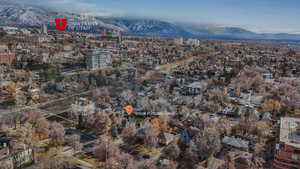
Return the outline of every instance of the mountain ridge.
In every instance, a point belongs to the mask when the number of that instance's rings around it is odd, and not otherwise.
[[[114,17],[86,16],[79,14],[67,12],[62,12],[44,7],[5,1],[0,0],[0,23],[8,23],[6,22],[14,23],[9,25],[21,27],[39,27],[45,23],[50,29],[55,29],[54,20],[55,18],[64,17],[68,18],[68,31],[74,31],[92,33],[99,33],[101,29],[108,29],[114,31],[120,31],[128,35],[150,36],[173,37],[198,38],[221,39],[263,39],[286,40],[300,40],[300,35],[296,34],[278,33],[279,34],[257,33],[238,27],[221,27],[209,25],[194,25],[174,23],[155,19],[150,19],[122,17]],[[1,24],[3,26],[9,24]]]

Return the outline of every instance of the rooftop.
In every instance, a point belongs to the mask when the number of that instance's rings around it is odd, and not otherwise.
[[[229,137],[225,136],[222,141],[224,144],[229,144],[227,145],[233,146],[239,148],[243,148],[248,149],[249,142],[241,139],[239,138]]]
[[[300,137],[299,132],[297,135],[297,129],[299,129],[300,123],[300,118],[284,117],[282,119],[281,117],[280,130],[280,142],[282,142],[288,145],[298,148],[300,148]]]
[[[205,86],[206,84],[203,82],[194,82],[188,85],[187,86],[187,87],[194,88],[201,88]]]

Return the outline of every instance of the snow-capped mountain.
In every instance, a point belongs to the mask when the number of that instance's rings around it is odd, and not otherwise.
[[[193,35],[186,31],[181,27],[177,25],[162,21],[150,19],[145,19],[125,18],[99,18],[99,19],[104,21],[104,22],[112,25],[116,25],[120,27],[126,32],[130,34],[138,35],[153,36],[183,36],[187,37],[189,36],[193,36]]]
[[[78,14],[69,13],[65,12],[57,12],[50,9],[37,6],[20,4],[18,3],[7,2],[2,0],[0,3],[0,23],[10,23],[11,25],[15,25],[21,27],[39,27],[44,24],[45,24],[51,28],[55,28],[55,21],[54,23],[55,18],[61,18],[63,17],[68,18],[68,30],[73,31],[83,31],[92,32],[97,29],[104,28],[118,30],[123,30],[119,28],[119,27],[105,23],[100,20],[90,17],[82,16]]]
[[[9,2],[8,1],[0,0],[0,23],[8,24],[20,27],[39,27],[45,23],[50,29],[55,29],[55,18],[68,18],[68,31],[73,31],[88,32],[93,33],[100,32],[101,29],[107,29],[115,31],[121,31],[127,34],[137,35],[154,36],[179,36],[177,35],[185,36],[190,34],[186,32],[181,28],[175,25],[165,22],[156,20],[146,19],[139,19],[117,18],[98,17],[88,16],[83,16],[83,15],[65,12],[57,12],[57,11],[42,7]]]
[[[11,2],[7,1],[0,1],[0,20],[3,21],[10,21],[19,25],[29,25],[33,26],[38,25],[49,22],[49,19],[55,16],[55,12],[52,11],[45,8],[39,7],[30,6]]]
[[[54,18],[68,18],[68,24],[67,31],[74,31],[94,33],[99,33],[103,28],[115,31],[121,31],[126,34],[132,35],[149,36],[158,36],[173,37],[180,36],[184,37],[203,38],[226,39],[285,39],[300,40],[300,35],[282,34],[260,34],[236,27],[223,27],[208,25],[198,25],[171,23],[169,22],[151,19],[141,19],[121,17],[100,17],[86,16],[78,14],[66,12],[58,11],[44,7],[18,3],[7,0],[0,0],[0,26],[7,25],[22,27],[41,27],[41,25],[46,24],[49,29],[55,29],[55,25]]]

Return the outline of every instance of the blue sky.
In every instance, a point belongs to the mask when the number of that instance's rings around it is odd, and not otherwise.
[[[109,16],[128,16],[141,17],[156,18],[171,21],[175,21],[200,24],[212,24],[224,26],[238,26],[257,32],[269,32],[276,33],[280,32],[295,33],[300,33],[300,24],[299,20],[300,14],[300,0],[17,0],[19,1],[62,8],[79,12],[93,14]]]

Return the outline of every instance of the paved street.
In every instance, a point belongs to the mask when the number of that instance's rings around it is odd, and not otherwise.
[[[84,92],[83,92],[76,94],[75,94],[65,97],[53,100],[43,103],[38,104],[31,106],[26,106],[10,110],[0,110],[0,118],[1,118],[5,115],[10,114],[8,113],[23,112],[29,112],[31,110],[35,110],[37,109],[42,111],[46,114],[48,113],[52,114],[56,112],[50,112],[40,109],[43,107],[48,106],[52,104],[61,102],[66,101],[72,98],[77,96],[84,95],[91,93],[94,90],[89,90]],[[65,111],[67,110],[62,110]]]

